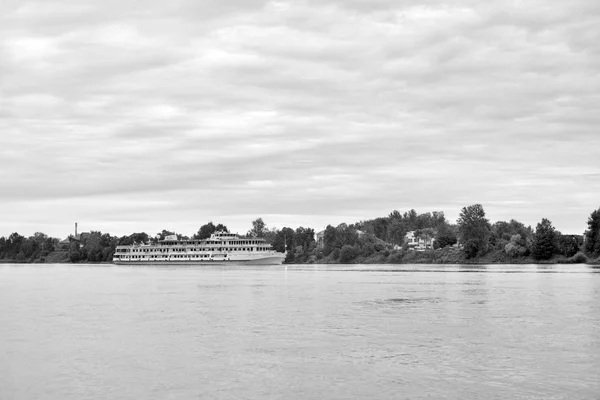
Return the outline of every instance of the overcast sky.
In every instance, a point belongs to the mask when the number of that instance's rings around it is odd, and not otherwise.
[[[454,222],[463,206],[481,202],[491,221],[516,219],[533,226],[546,216],[564,233],[583,233],[589,214],[600,206],[600,6],[599,0],[541,1],[489,1],[323,0],[265,2],[256,0],[82,1],[2,1],[0,23],[0,237],[16,231],[27,236],[37,231],[64,238],[78,221],[80,231],[99,230],[117,235],[170,229],[189,236],[209,220],[226,223],[232,230],[244,234],[259,215],[269,227],[306,226],[316,228],[388,215],[392,210],[442,211]]]

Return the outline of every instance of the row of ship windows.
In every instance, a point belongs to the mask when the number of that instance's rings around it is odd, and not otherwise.
[[[260,245],[265,243],[265,241],[249,240],[243,241],[206,241],[201,243],[199,242],[186,242],[190,245],[208,244],[225,245]],[[174,245],[181,244],[181,242],[168,242],[164,241],[166,242],[161,242],[161,245]]]
[[[158,252],[163,253],[177,252],[200,251],[224,251],[228,252],[235,251],[268,251],[271,249],[267,247],[257,247],[255,248],[252,247],[248,248],[213,248],[209,249],[201,248],[192,248],[158,249],[132,249],[131,252],[136,253],[154,253]],[[117,249],[115,253],[127,253],[129,249]]]
[[[131,259],[152,258],[210,258],[210,255],[171,255],[163,257],[163,256],[150,255],[148,256],[137,255],[125,256],[120,257],[120,258]],[[216,256],[220,256],[225,257],[224,253]]]

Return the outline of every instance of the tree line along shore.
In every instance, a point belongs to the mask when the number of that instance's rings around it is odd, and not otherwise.
[[[449,264],[506,263],[516,264],[537,263],[579,263],[600,264],[600,208],[591,213],[587,222],[587,229],[583,235],[561,233],[554,228],[551,221],[545,218],[538,223],[535,229],[515,220],[490,223],[481,204],[475,204],[463,208],[455,224],[446,219],[443,212],[428,212],[420,214],[413,210],[402,213],[394,211],[387,216],[348,224],[343,223],[334,227],[329,225],[322,231],[317,233],[311,228],[300,227],[268,228],[262,218],[256,218],[246,236],[264,238],[276,251],[287,252],[284,263],[291,264],[315,263],[324,264],[396,264],[419,263]],[[136,243],[154,243],[170,235],[176,235],[180,239],[205,239],[217,231],[229,231],[225,225],[209,223],[203,225],[191,237],[165,230],[153,236],[141,232],[119,237],[97,231],[71,235],[62,241],[39,232],[27,238],[15,232],[7,237],[0,237],[0,263],[102,263],[111,261],[117,245],[130,245]],[[412,241],[429,244],[417,250],[406,240],[410,235]]]

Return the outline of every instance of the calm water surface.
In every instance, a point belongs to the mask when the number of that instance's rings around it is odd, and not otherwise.
[[[0,265],[0,400],[17,399],[421,399],[600,399],[600,270],[585,266],[348,266],[285,266],[247,269],[191,267],[129,267],[78,265]]]

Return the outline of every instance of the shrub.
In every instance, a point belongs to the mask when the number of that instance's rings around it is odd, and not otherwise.
[[[80,261],[82,257],[79,251],[75,250],[76,251],[72,251],[69,257],[70,261],[73,263]]]
[[[507,255],[511,257],[521,257],[526,255],[528,251],[525,241],[520,234],[517,234],[512,236],[509,243],[504,246],[504,250]]]
[[[346,263],[351,261],[355,259],[358,255],[358,251],[352,246],[348,245],[344,245],[340,251],[339,258],[340,262],[342,263]]]
[[[365,257],[371,256],[371,255],[375,253],[375,248],[373,244],[371,243],[365,243],[362,247],[361,251],[361,255]]]
[[[334,248],[332,252],[330,254],[332,260],[336,260],[339,259],[340,253],[340,249],[338,248]]]
[[[403,253],[401,252],[393,252],[387,257],[386,262],[386,263],[393,264],[398,264],[402,262],[403,257]]]
[[[478,254],[479,250],[479,240],[469,239],[465,244],[463,249],[465,253],[467,258],[472,258],[476,256]]]
[[[457,239],[456,234],[448,228],[444,228],[446,229],[441,229],[434,241],[434,249],[442,248],[446,247],[451,246],[457,243]]]
[[[510,242],[503,239],[498,239],[495,244],[493,248],[495,250],[505,250],[506,246],[511,243]]]
[[[583,253],[581,252],[577,252],[574,256],[570,257],[569,260],[572,263],[588,263],[589,261],[588,257]]]
[[[566,235],[558,234],[558,242],[559,252],[567,257],[572,257],[577,254],[579,250],[582,245],[581,241],[574,235]]]

